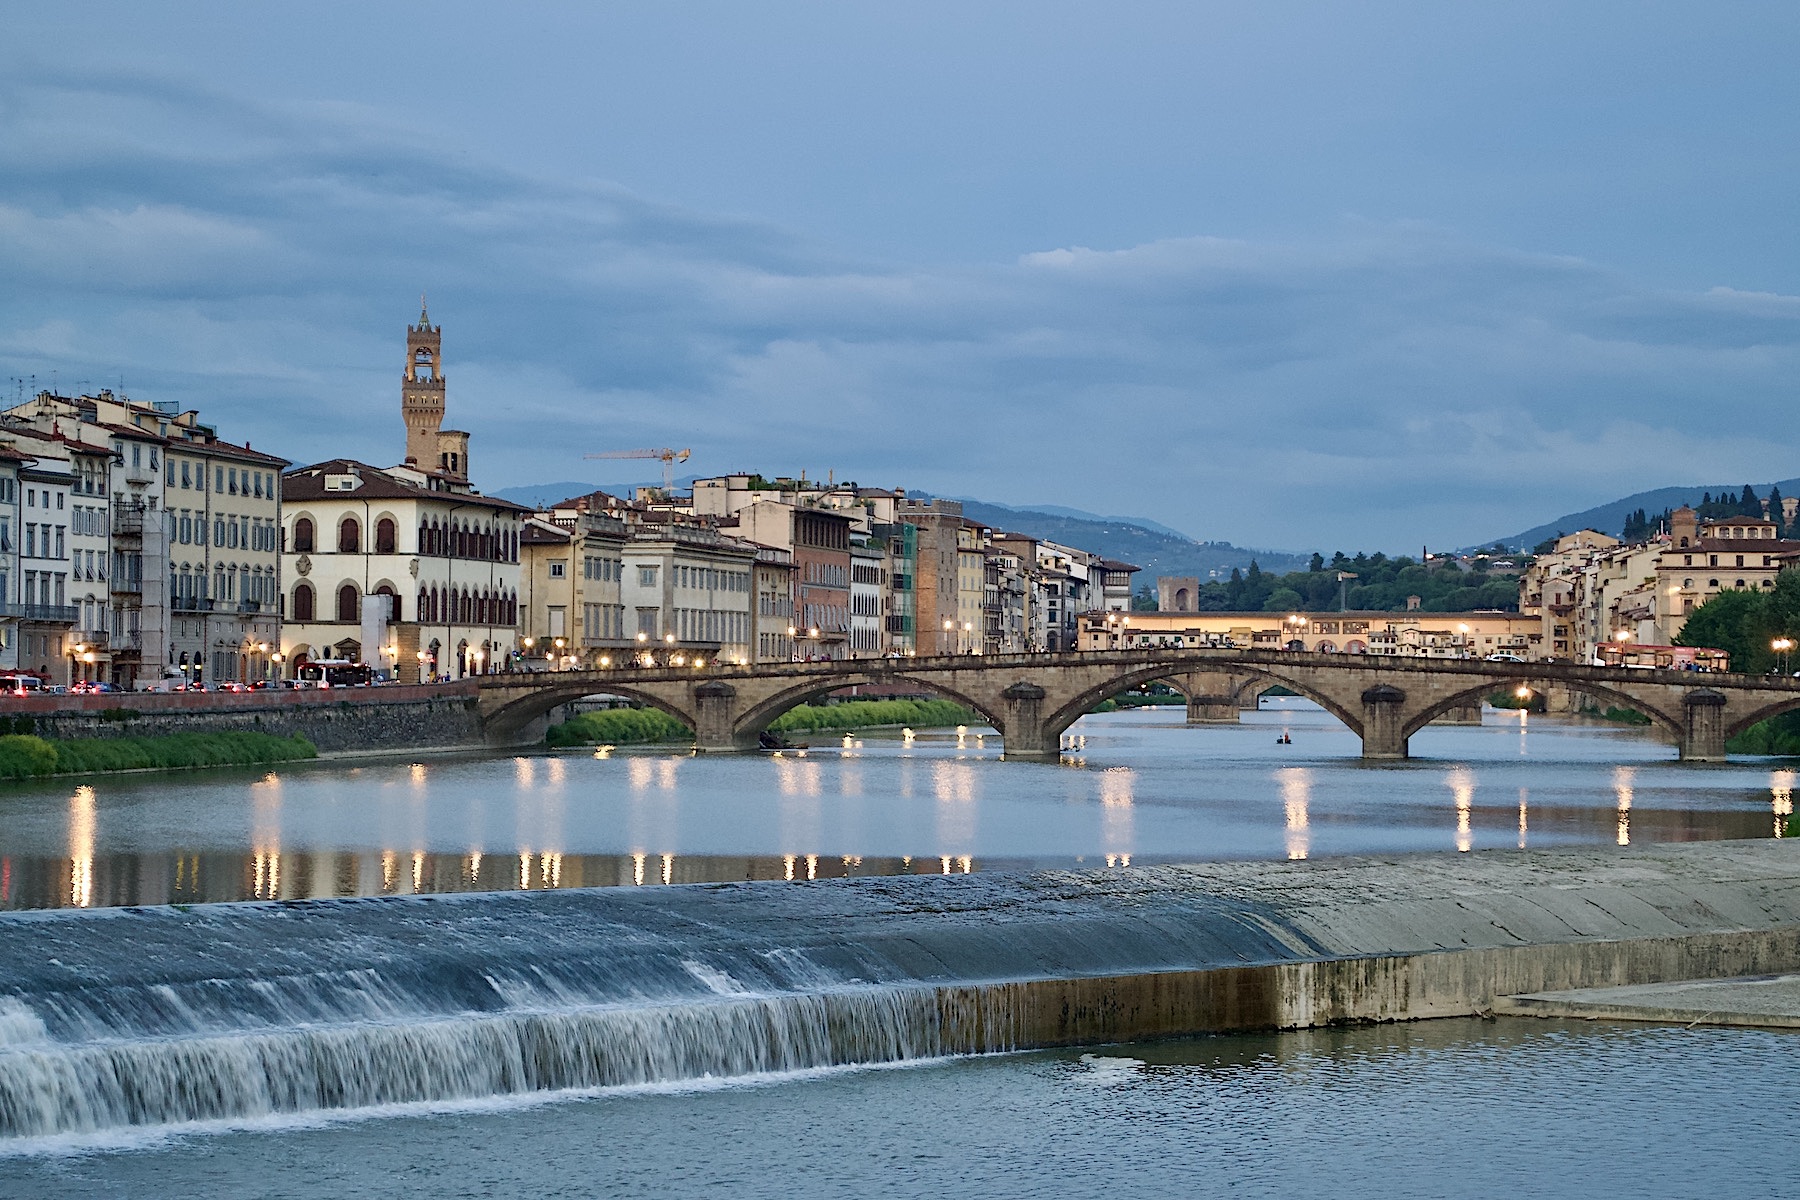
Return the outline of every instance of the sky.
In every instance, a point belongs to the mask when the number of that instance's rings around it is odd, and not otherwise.
[[[1198,537],[1295,550],[1469,545],[1655,485],[1791,478],[1798,470],[1800,363],[1800,7],[1789,3],[1039,3],[380,3],[293,5],[78,3],[0,6],[0,377],[9,391],[114,389],[199,409],[225,436],[295,460],[398,460],[404,332],[424,292],[443,331],[451,426],[470,430],[478,486],[656,477],[584,452],[691,446],[690,471],[807,474],[998,501],[1150,516]]]

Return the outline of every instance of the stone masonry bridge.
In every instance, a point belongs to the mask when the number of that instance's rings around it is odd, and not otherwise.
[[[1517,687],[1558,685],[1644,713],[1688,761],[1723,761],[1727,739],[1751,724],[1800,706],[1800,679],[1575,665],[1203,648],[1147,648],[1051,654],[916,657],[734,666],[625,668],[484,676],[479,679],[479,705],[489,741],[514,744],[540,737],[550,711],[589,695],[619,695],[665,711],[695,730],[697,747],[705,753],[754,749],[760,733],[784,711],[833,691],[859,684],[900,684],[955,700],[979,712],[1002,735],[1007,757],[1055,757],[1067,727],[1101,701],[1133,686],[1162,681],[1187,697],[1189,722],[1231,721],[1264,690],[1277,684],[1320,704],[1361,737],[1365,759],[1405,759],[1409,738],[1435,718],[1479,705],[1483,696]]]

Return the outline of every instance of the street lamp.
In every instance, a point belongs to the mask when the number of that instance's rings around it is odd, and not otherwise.
[[[565,638],[559,637],[554,639],[554,645],[557,651],[557,655],[558,661],[557,665],[558,669],[566,669],[566,664],[564,660],[563,650],[565,646]]]
[[[973,640],[971,636],[972,630],[972,625],[968,622],[964,622],[961,626],[963,637],[959,642],[958,649],[958,653],[973,653],[972,644]],[[971,648],[965,650],[965,644],[971,644]]]
[[[949,635],[954,631],[956,622],[952,619],[945,619],[943,622],[943,628],[945,635],[943,639],[943,645],[940,646],[940,652],[953,653],[956,652],[949,649],[950,637]]]
[[[1771,647],[1781,658],[1780,670],[1785,675],[1788,670],[1788,656],[1796,644],[1793,639],[1785,637],[1778,637],[1771,642]]]

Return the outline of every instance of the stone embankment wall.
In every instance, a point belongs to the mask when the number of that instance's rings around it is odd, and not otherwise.
[[[484,739],[474,684],[458,684],[239,693],[132,693],[74,696],[0,698],[0,721],[28,715],[37,736],[60,739],[134,737],[186,733],[253,731],[282,736],[302,735],[324,753],[480,746]]]

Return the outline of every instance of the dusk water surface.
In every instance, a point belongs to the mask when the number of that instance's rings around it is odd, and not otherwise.
[[[932,1057],[933,1004],[918,993],[839,980],[770,991],[685,961],[672,977],[612,974],[575,987],[537,975],[531,942],[505,933],[495,900],[470,897],[471,936],[494,942],[480,982],[512,997],[504,1011],[459,1011],[452,978],[380,976],[329,962],[262,965],[250,980],[214,978],[210,943],[165,946],[169,962],[124,964],[141,985],[0,996],[0,1195],[195,1196],[785,1194],[1100,1196],[1324,1193],[1348,1196],[1778,1195],[1788,1190],[1793,1034],[1508,1020],[1443,1022],[956,1059]],[[994,870],[1180,861],[1779,836],[1791,807],[1794,770],[1771,760],[1687,767],[1643,731],[1490,712],[1484,726],[1425,729],[1409,763],[1363,764],[1354,737],[1308,702],[1279,701],[1236,726],[1187,728],[1178,709],[1093,715],[1077,725],[1062,763],[1003,762],[991,733],[819,737],[805,754],[699,757],[665,750],[467,755],[129,777],[8,789],[0,800],[0,900],[15,909]],[[558,1091],[519,1087],[517,1046],[587,1044],[634,1084]],[[80,923],[51,938],[113,937],[128,955],[149,915],[121,913],[97,926],[78,914],[5,919]],[[223,930],[266,908],[214,909]]]
[[[814,738],[806,753],[711,757],[651,748],[306,764],[265,773],[229,770],[139,775],[7,788],[0,796],[0,907],[29,908],[950,872],[1063,866],[1777,836],[1792,805],[1793,765],[1765,760],[1686,766],[1647,731],[1490,711],[1482,727],[1430,727],[1413,737],[1411,762],[1364,764],[1354,735],[1306,700],[1268,700],[1238,726],[1186,727],[1179,708],[1091,715],[1071,729],[1072,749],[1059,764],[1001,761],[998,737],[923,730],[910,744],[891,731]]]

